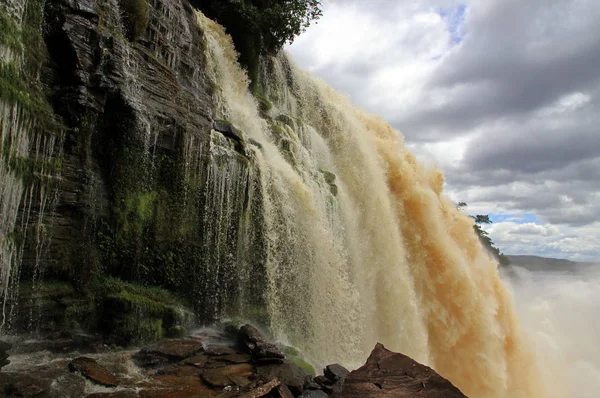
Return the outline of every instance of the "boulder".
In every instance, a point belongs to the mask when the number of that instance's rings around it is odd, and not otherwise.
[[[243,142],[243,139],[239,131],[230,123],[226,121],[220,120],[213,120],[213,129],[218,132],[222,133],[226,137],[238,142]]]
[[[413,360],[405,355],[389,351],[381,344],[377,344],[372,352],[365,365],[353,371],[346,377],[342,391],[333,393],[332,397],[339,398],[349,398],[394,397],[399,398],[406,397],[439,398],[465,398],[464,394],[450,382],[439,375],[432,369]]]
[[[334,390],[334,386],[335,382],[323,375],[314,378],[314,381],[319,385],[322,390],[329,394],[332,394]]]
[[[276,379],[289,388],[296,395],[300,394],[304,388],[304,384],[307,378],[308,374],[300,368],[289,361],[285,360],[280,364],[274,364],[259,366],[257,368],[257,374],[264,379]]]
[[[306,377],[303,386],[304,390],[320,390],[321,388],[321,386],[316,382],[314,377],[309,375],[309,376]]]
[[[280,385],[274,389],[271,393],[271,396],[273,396],[277,398],[294,398],[294,396],[286,385]]]
[[[334,382],[336,382],[342,380],[346,378],[350,372],[345,368],[342,366],[338,364],[331,364],[333,365],[328,365],[324,370],[324,375],[328,378]]]
[[[251,354],[254,360],[273,359],[281,359],[285,358],[284,354],[278,349],[276,345],[267,342],[259,331],[254,327],[248,324],[246,324],[240,328],[239,335],[239,345],[246,351]]]
[[[323,390],[329,393],[338,392],[342,390],[345,379],[348,376],[349,372],[346,368],[338,364],[333,364],[327,366],[324,370],[324,376],[319,377],[319,381],[323,388]]]
[[[105,368],[97,363],[94,359],[86,357],[80,357],[70,362],[68,366],[71,372],[78,372],[88,379],[97,384],[109,387],[117,387],[117,380],[115,376]]]

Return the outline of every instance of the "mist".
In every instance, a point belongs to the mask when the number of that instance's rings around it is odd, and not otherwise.
[[[520,267],[512,267],[505,273],[504,278],[514,291],[515,302],[522,325],[535,349],[544,384],[549,386],[550,397],[561,397],[596,398],[600,389],[600,319],[600,266],[583,266],[574,271],[554,272],[531,271]]]

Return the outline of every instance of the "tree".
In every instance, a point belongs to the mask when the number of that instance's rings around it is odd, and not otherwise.
[[[193,0],[192,3],[200,9],[205,15],[221,24],[232,37],[237,50],[240,54],[239,60],[248,70],[250,79],[256,84],[258,74],[258,64],[260,55],[272,55],[279,51],[287,42],[292,42],[296,36],[305,31],[313,21],[317,20],[322,14],[320,0]]]
[[[483,224],[491,224],[492,222],[489,217],[489,215],[483,215],[479,214],[474,216],[473,215],[469,216],[474,219],[474,226],[473,224],[474,231],[478,237],[482,245],[490,252],[500,265],[505,266],[509,265],[510,261],[494,244],[487,231],[486,231],[480,226]],[[457,204],[457,208],[460,209],[467,207],[467,204],[464,202],[460,202]]]

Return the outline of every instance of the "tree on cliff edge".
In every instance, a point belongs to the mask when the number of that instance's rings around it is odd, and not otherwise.
[[[192,4],[200,9],[205,15],[221,24],[232,37],[237,50],[240,54],[239,60],[248,70],[251,80],[255,82],[258,72],[258,63],[260,55],[274,54],[280,50],[286,42],[292,42],[294,38],[310,26],[311,22],[318,19],[322,14],[320,0],[192,0]]]
[[[501,266],[506,266],[510,264],[510,260],[495,246],[487,231],[486,231],[480,226],[483,224],[491,224],[492,222],[489,217],[489,215],[479,215],[472,216],[474,215],[469,216],[474,219],[475,222],[473,228],[481,243],[493,256],[496,260]],[[464,202],[460,202],[457,206],[458,209],[462,209],[468,205]]]

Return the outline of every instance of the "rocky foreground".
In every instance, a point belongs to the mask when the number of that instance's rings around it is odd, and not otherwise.
[[[0,397],[46,397],[129,398],[230,397],[249,398],[270,397],[289,398],[362,397],[421,397],[426,398],[465,397],[458,389],[431,369],[401,354],[393,353],[378,343],[364,366],[351,372],[338,364],[328,365],[318,377],[307,373],[306,367],[290,361],[277,346],[266,341],[259,331],[250,325],[243,325],[236,334],[205,332],[183,339],[164,340],[137,351],[115,351],[83,338],[64,338],[52,342],[28,342],[16,344],[12,349],[8,344],[0,343],[0,367],[6,367],[0,374]],[[14,359],[16,363],[7,364]]]

